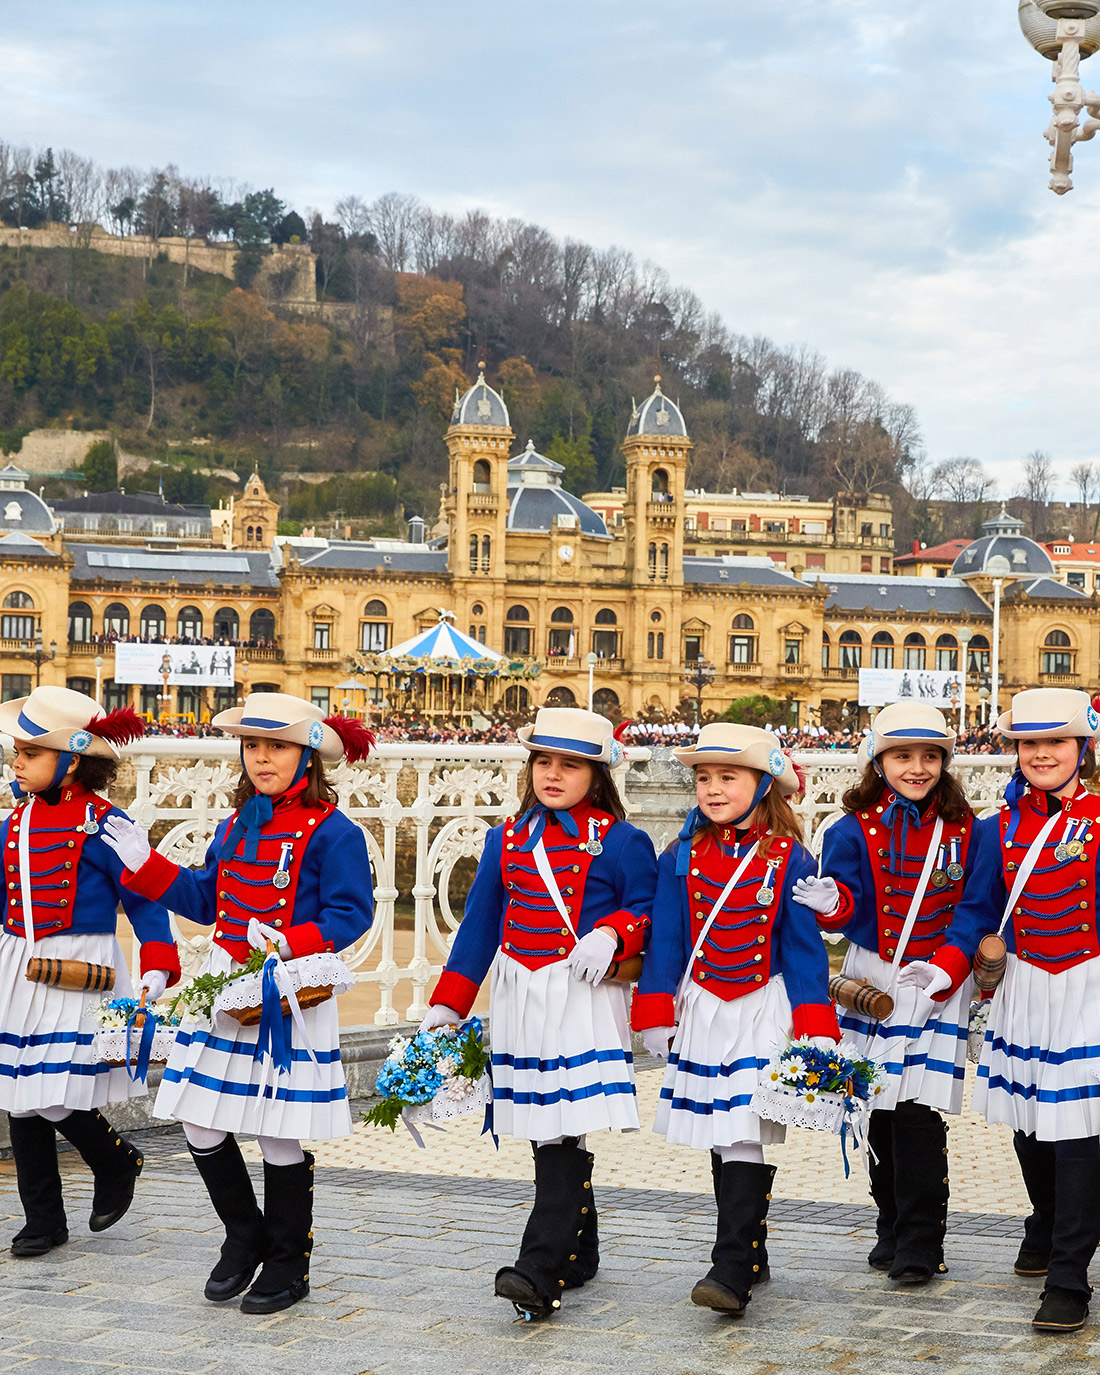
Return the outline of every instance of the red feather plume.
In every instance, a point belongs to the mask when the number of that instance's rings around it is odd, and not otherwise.
[[[324,724],[332,729],[339,737],[343,745],[346,758],[352,763],[366,759],[375,745],[375,736],[363,726],[359,720],[341,714],[325,717]]]
[[[621,742],[628,728],[633,722],[629,719],[625,719],[613,730],[613,738]]]
[[[806,778],[802,769],[795,761],[792,752],[788,750],[783,752],[790,762],[798,783],[798,792],[804,794],[806,791]]]
[[[116,709],[91,721],[86,728],[89,733],[115,745],[120,746],[142,737],[145,732],[145,722],[130,706],[120,709]]]

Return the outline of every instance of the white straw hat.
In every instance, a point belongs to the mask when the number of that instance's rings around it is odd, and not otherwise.
[[[868,759],[874,759],[888,749],[907,744],[926,744],[940,746],[944,752],[944,763],[949,762],[952,757],[957,737],[940,710],[926,703],[905,701],[892,704],[879,711],[863,746]]]
[[[335,762],[346,756],[352,760],[365,758],[374,741],[372,735],[354,718],[339,716],[326,717],[320,708],[297,697],[279,693],[252,692],[246,697],[242,706],[231,708],[216,715],[210,724],[227,734],[240,737],[251,736],[284,741],[313,749],[324,762]]]
[[[678,761],[688,767],[708,763],[724,763],[754,769],[775,779],[781,793],[794,794],[802,789],[791,758],[782,751],[779,738],[770,731],[730,722],[712,722],[702,727],[697,742],[691,747],[672,751]]]
[[[1100,731],[1100,719],[1086,691],[1062,688],[1040,688],[1021,691],[1013,696],[1009,710],[998,717],[996,728],[1004,737],[1016,739],[1036,739],[1054,737],[1095,737]]]
[[[519,742],[530,751],[550,751],[584,759],[590,762],[616,765],[622,760],[622,746],[615,737],[611,722],[600,714],[577,708],[544,707],[538,710],[534,722],[517,730]]]
[[[0,704],[0,730],[22,743],[80,755],[118,758],[119,746],[144,734],[144,723],[130,707],[106,713],[91,697],[67,688],[40,685],[28,696]]]

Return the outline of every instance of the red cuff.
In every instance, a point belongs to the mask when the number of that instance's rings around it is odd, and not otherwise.
[[[160,901],[168,889],[179,875],[180,867],[167,859],[154,849],[145,863],[139,871],[124,870],[121,881],[125,887],[153,901]]]
[[[817,1036],[831,1037],[840,1042],[841,1034],[834,1007],[830,1002],[825,1004],[801,1004],[793,1009],[792,1020],[792,1035],[794,1039]]]
[[[468,1015],[478,994],[480,985],[460,974],[444,969],[429,999],[429,1006],[443,1005],[453,1009],[464,1018]]]
[[[177,949],[173,943],[150,941],[142,944],[140,948],[140,972],[142,976],[152,970],[162,970],[169,974],[168,988],[179,982],[181,970]]]
[[[854,911],[854,901],[850,891],[844,884],[837,882],[839,900],[838,907],[833,913],[826,915],[816,913],[817,923],[821,929],[827,931],[834,931],[843,928],[852,918]]]
[[[280,930],[280,933],[290,949],[292,958],[297,958],[334,949],[333,943],[325,940],[319,927],[314,922],[305,922]]]
[[[962,985],[971,972],[971,963],[962,950],[955,946],[948,944],[940,947],[929,962],[935,967],[943,970],[948,973],[952,981],[949,988],[932,996],[934,1001],[943,1002],[950,998]]]
[[[675,1011],[673,995],[666,993],[655,993],[643,994],[635,991],[632,1004],[631,1025],[634,1031],[642,1031],[652,1027],[675,1026]]]
[[[595,922],[594,929],[608,927],[615,932],[621,945],[617,956],[619,960],[632,958],[643,953],[650,924],[650,918],[644,914],[637,914],[624,910],[619,910],[602,917]]]

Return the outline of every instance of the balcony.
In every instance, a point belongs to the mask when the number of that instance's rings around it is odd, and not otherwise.
[[[328,648],[310,647],[307,651],[307,656],[311,661],[326,662],[332,662],[341,657],[340,652],[333,648]]]
[[[671,501],[667,502],[651,501],[646,504],[646,519],[651,523],[674,526],[676,518],[676,504]]]
[[[240,647],[237,654],[249,663],[260,662],[281,662],[284,658],[283,648],[273,647]],[[325,653],[328,651],[314,651],[318,653]]]
[[[798,663],[785,663],[783,666],[784,675],[789,678],[798,679],[809,679],[812,675],[812,670],[808,664]]]
[[[726,677],[735,678],[758,678],[763,676],[764,668],[761,662],[727,661],[725,671]]]
[[[498,504],[498,497],[490,492],[472,492],[468,499],[468,509],[473,510],[483,511],[490,510],[495,510]]]
[[[829,680],[846,680],[851,681],[858,680],[859,667],[829,667],[822,670],[824,677]]]
[[[1047,687],[1064,687],[1077,688],[1081,686],[1081,676],[1076,673],[1052,673],[1040,672],[1041,685]]]
[[[113,652],[113,645],[102,646],[88,641],[70,641],[68,643],[68,654],[72,656],[81,655],[92,656],[103,653],[105,648],[108,653]]]
[[[552,672],[575,673],[585,667],[583,660],[576,656],[560,655],[550,655],[545,659],[543,672]]]

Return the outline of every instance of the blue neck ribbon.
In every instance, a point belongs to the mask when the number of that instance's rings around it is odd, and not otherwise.
[[[902,875],[904,857],[907,852],[908,829],[911,823],[919,827],[921,816],[920,809],[916,801],[895,794],[894,800],[885,808],[882,818],[883,825],[889,833],[888,856],[888,867],[890,872],[896,875]],[[899,817],[901,818],[900,837],[896,824]]]
[[[560,823],[565,834],[574,839],[579,839],[579,829],[576,821],[568,810],[550,808],[541,803],[537,803],[526,812],[516,823],[514,829],[518,832],[526,825],[530,825],[530,833],[527,839],[517,847],[520,852],[531,852],[542,836],[547,820],[552,817]]]
[[[273,815],[274,799],[256,791],[241,809],[222,846],[220,857],[232,857],[238,838],[245,836],[244,860],[255,861],[258,851],[258,843],[264,826],[271,820]],[[296,786],[305,775],[313,751],[306,746],[302,752],[296,771],[287,792]],[[241,751],[241,763],[244,768],[243,745]]]
[[[265,960],[262,976],[262,1004],[255,1058],[262,1062],[265,1054],[270,1052],[274,1065],[279,1073],[290,1073],[292,1058],[292,1020],[289,1014],[283,1015],[281,1005],[281,994],[275,979],[276,954],[272,954]]]
[[[146,1009],[144,1013],[144,1021],[140,1031],[140,1037],[136,1059],[131,1065],[131,1039],[140,1007],[136,1007],[128,1019],[126,1031],[126,1050],[127,1068],[130,1080],[145,1083],[150,1063],[153,1040],[158,1021],[156,1015]]]
[[[678,877],[688,876],[690,868],[690,857],[691,841],[696,831],[706,824],[709,819],[699,806],[695,806],[688,814],[678,836],[680,843],[677,853],[675,871]],[[770,789],[775,779],[770,774],[762,777],[747,808],[737,817],[730,822],[722,823],[724,827],[736,827],[742,824],[753,812]]]

